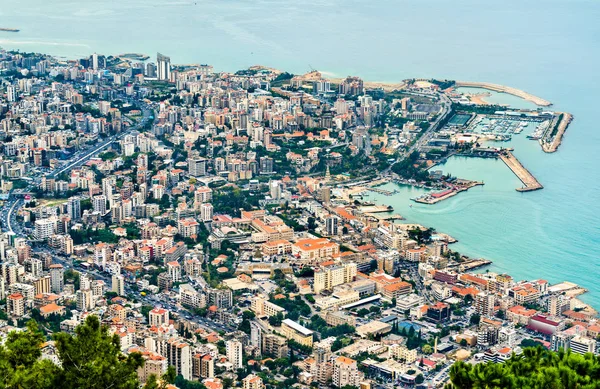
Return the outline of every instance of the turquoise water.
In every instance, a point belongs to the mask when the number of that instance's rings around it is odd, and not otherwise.
[[[487,184],[434,206],[408,205],[416,190],[405,188],[395,197],[384,198],[410,220],[434,227],[458,238],[457,250],[492,259],[497,270],[505,270],[519,278],[545,277],[551,281],[573,280],[592,291],[584,299],[600,308],[600,286],[597,282],[600,263],[600,224],[597,220],[600,200],[600,133],[596,119],[600,79],[597,74],[600,63],[600,3],[593,0],[510,0],[499,2],[428,0],[384,0],[367,2],[352,0],[311,0],[300,2],[277,0],[217,0],[199,1],[115,0],[100,1],[80,0],[0,0],[0,26],[21,28],[19,34],[0,32],[0,46],[28,51],[42,51],[69,57],[101,53],[143,52],[153,56],[159,50],[178,63],[209,63],[219,70],[234,70],[258,63],[300,73],[315,68],[341,77],[352,73],[373,81],[395,81],[411,77],[434,77],[491,82],[517,87],[554,102],[556,108],[576,115],[557,154],[544,154],[536,143],[520,137],[513,140],[516,155],[545,187],[542,191],[522,194],[514,191],[520,181],[499,161],[452,158],[443,168],[457,176],[484,180]],[[516,105],[519,99],[498,93],[497,101]]]

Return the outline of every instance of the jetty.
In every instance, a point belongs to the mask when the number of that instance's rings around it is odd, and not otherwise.
[[[543,187],[537,180],[520,162],[512,153],[510,150],[504,149],[498,154],[500,158],[524,184],[524,187],[520,188],[516,188],[517,191],[522,192],[532,191],[542,189]]]
[[[395,194],[399,192],[397,190],[393,190],[393,191],[376,188],[371,187],[366,190],[381,194],[388,196],[394,195]]]
[[[560,113],[557,120],[550,126],[549,132],[549,136],[539,140],[544,152],[548,153],[552,153],[556,151],[560,145],[565,132],[567,128],[573,119],[573,116],[569,113]]]
[[[549,106],[553,104],[546,100],[541,98],[519,89],[502,85],[484,82],[456,81],[455,83],[455,87],[469,87],[485,89],[490,90],[497,92],[505,93],[513,95],[524,99],[530,101],[539,106]]]

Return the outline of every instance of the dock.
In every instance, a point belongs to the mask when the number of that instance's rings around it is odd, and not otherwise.
[[[480,88],[513,95],[524,99],[530,101],[539,106],[549,106],[553,104],[546,100],[519,89],[491,83],[484,82],[456,81],[455,83],[455,87],[467,87]]]
[[[524,184],[524,187],[520,188],[516,188],[517,191],[522,192],[533,191],[538,190],[544,188],[537,180],[520,162],[509,150],[504,150],[498,154],[500,158]]]
[[[371,187],[366,190],[381,194],[388,196],[394,195],[395,194],[399,192],[397,190],[393,190],[393,191],[376,188]]]

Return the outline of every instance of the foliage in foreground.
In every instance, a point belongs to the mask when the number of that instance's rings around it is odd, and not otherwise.
[[[135,389],[140,387],[136,370],[144,364],[141,354],[135,352],[125,356],[121,351],[118,336],[109,334],[107,326],[102,326],[97,316],[89,315],[84,323],[76,328],[75,335],[64,333],[55,333],[54,338],[60,366],[55,364],[48,359],[41,359],[41,348],[46,339],[34,321],[30,321],[24,331],[14,331],[8,334],[5,344],[0,346],[0,389],[19,388],[34,388],[38,389],[53,388],[71,389],[80,388],[90,388]]]
[[[591,354],[581,355],[573,353],[569,350],[556,352],[549,351],[540,347],[534,348],[525,348],[523,354],[518,356],[514,355],[504,363],[482,363],[475,365],[462,362],[455,363],[450,370],[450,378],[452,383],[446,386],[446,389],[510,388],[563,389],[578,388],[582,389],[600,388],[600,357]]]

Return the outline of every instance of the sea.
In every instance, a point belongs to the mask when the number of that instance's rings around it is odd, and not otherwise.
[[[48,53],[68,58],[85,57],[95,52],[106,55],[134,52],[155,56],[157,52],[170,56],[173,63],[209,63],[217,70],[232,71],[258,64],[274,67],[298,74],[316,69],[329,76],[357,75],[371,81],[397,81],[408,78],[427,77],[490,82],[516,87],[554,102],[552,109],[571,112],[575,117],[557,153],[547,154],[524,133],[510,142],[515,154],[545,187],[538,192],[520,193],[514,190],[522,184],[501,161],[455,157],[438,168],[459,177],[485,181],[484,185],[432,206],[413,203],[410,199],[422,193],[421,189],[401,186],[396,196],[372,196],[375,201],[391,205],[409,221],[433,227],[460,240],[452,248],[468,255],[493,260],[490,270],[509,273],[518,279],[546,279],[551,282],[572,281],[590,290],[582,299],[600,309],[600,151],[600,129],[598,125],[600,78],[600,2],[593,0],[511,0],[488,2],[477,0],[306,0],[301,2],[280,0],[51,0],[0,0],[0,27],[20,28],[18,33],[0,32],[0,47]],[[530,103],[509,95],[493,93],[488,100],[518,107],[533,107]]]

